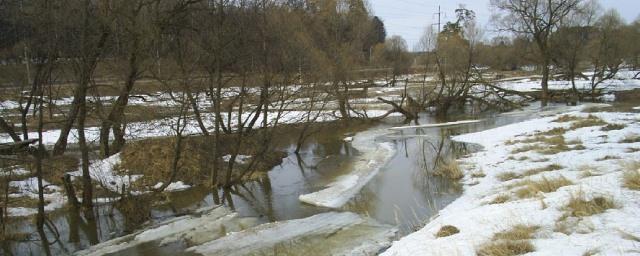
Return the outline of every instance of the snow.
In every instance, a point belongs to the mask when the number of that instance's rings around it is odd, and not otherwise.
[[[634,79],[630,79],[635,73],[632,71],[625,70],[619,71],[614,79],[604,81],[598,88],[605,89],[605,91],[617,91],[630,90],[640,88],[640,80]],[[507,79],[499,80],[498,86],[508,89],[525,92],[540,90],[540,85],[539,76],[532,76],[528,77],[508,78]],[[571,82],[563,80],[549,80],[549,90],[559,90],[572,88]],[[576,88],[579,90],[591,90],[591,84],[590,80],[576,79]],[[584,74],[588,75],[590,74],[586,73]]]
[[[142,122],[133,122],[128,124],[125,138],[130,140],[136,139],[171,136],[175,135],[174,127],[178,117],[170,117],[161,119]],[[306,122],[306,111],[284,111],[278,121],[279,124],[292,124]],[[48,145],[54,145],[58,139],[60,134],[60,129],[55,129],[43,132],[43,144]],[[186,125],[184,133],[186,135],[201,134],[201,130],[194,116],[190,116]],[[100,132],[98,127],[89,127],[84,130],[88,142],[93,142],[98,141]],[[334,115],[334,111],[324,111],[316,121],[321,122],[333,121],[337,119]],[[213,127],[215,118],[213,114],[209,113],[202,113],[202,119],[206,127]],[[378,117],[384,115],[388,111],[382,110],[366,110],[365,113],[370,117]],[[78,142],[77,130],[73,129],[69,134],[68,141],[70,144]],[[12,139],[5,133],[0,133],[0,143],[12,142]],[[237,128],[237,113],[233,113],[231,119],[231,128]],[[276,114],[272,113],[269,117],[268,123],[271,125],[275,124],[276,118]],[[242,120],[248,120],[251,116],[248,112],[242,115]],[[29,138],[37,138],[38,134],[35,132],[29,132]],[[259,116],[256,125],[261,124],[263,116]],[[389,116],[399,116],[398,112]]]
[[[620,143],[621,139],[630,134],[640,134],[639,113],[592,113],[609,123],[626,124],[623,130],[602,131],[599,126],[581,128],[564,133],[565,141],[580,139],[587,149],[562,152],[554,155],[542,155],[534,151],[518,153],[512,153],[514,149],[521,147],[526,143],[504,144],[510,140],[521,140],[538,132],[560,127],[569,127],[571,123],[552,122],[558,115],[540,118],[476,133],[460,135],[452,138],[457,141],[480,144],[486,149],[459,160],[466,173],[484,172],[486,176],[481,178],[465,177],[463,181],[465,191],[461,197],[439,212],[424,228],[397,241],[383,255],[476,255],[476,250],[483,245],[492,242],[494,234],[520,224],[540,227],[531,241],[536,251],[530,255],[582,255],[588,251],[596,250],[603,255],[615,255],[636,252],[638,243],[625,234],[640,237],[640,222],[636,221],[640,210],[640,203],[637,199],[640,193],[623,187],[622,180],[625,160],[640,160],[640,152],[626,151],[632,147],[640,147],[640,143]],[[546,172],[527,177],[532,180],[562,176],[572,181],[573,185],[562,187],[555,192],[540,193],[533,198],[518,199],[510,185],[514,185],[518,180],[502,182],[495,177],[502,172],[514,172],[523,174],[526,170],[557,164],[564,167],[560,170]],[[568,199],[579,195],[587,199],[600,196],[612,199],[617,206],[602,213],[580,218],[569,217],[562,221]],[[434,236],[443,225],[454,225],[461,233],[439,238]],[[511,199],[503,204],[489,204],[498,195],[508,195]],[[569,110],[569,115],[584,117],[590,114],[580,112],[582,107],[576,107]],[[566,223],[569,230],[562,234],[556,227],[556,223]],[[620,156],[623,160],[600,160],[606,156]],[[586,169],[592,170],[597,176],[584,175]],[[517,158],[528,156],[528,160],[513,160],[510,156]],[[539,163],[540,158],[547,161]]]
[[[236,154],[235,163],[241,164],[245,164],[252,156],[248,155],[239,155],[241,154],[237,155]],[[225,162],[229,162],[230,161],[232,156],[230,155],[226,155],[222,157]]]
[[[633,107],[634,110],[640,110],[640,106],[636,107]]]
[[[230,234],[222,238],[197,246],[188,249],[187,251],[205,255],[271,255],[276,251],[283,255],[304,255],[320,249],[324,255],[372,255],[389,245],[397,231],[389,226],[381,225],[370,219],[361,217],[354,213],[346,212],[342,213],[328,212],[306,218],[265,224],[243,231]]]
[[[483,121],[485,120],[463,120],[461,121],[450,122],[442,123],[431,124],[412,126],[393,127],[389,129],[392,130],[413,129],[418,128],[431,128],[438,127],[453,126],[458,125],[469,124],[478,123]]]
[[[66,202],[63,189],[44,180],[42,181],[44,189],[43,196],[46,204],[44,208],[47,213],[63,207]],[[8,195],[11,198],[20,198],[25,197],[33,199],[38,199],[38,181],[36,177],[31,177],[24,180],[12,181],[8,185],[17,191]],[[8,215],[13,217],[20,216],[29,216],[37,213],[36,208],[14,207],[8,207]]]
[[[9,167],[4,169],[0,169],[0,177],[13,176],[20,176],[29,174],[29,171],[21,167],[17,167],[13,166],[15,167]]]
[[[183,191],[188,189],[192,187],[191,186],[183,183],[182,181],[178,181],[176,182],[170,183],[165,189],[166,192],[172,192]],[[157,189],[161,188],[164,184],[163,182],[159,182],[153,187],[156,189]]]
[[[138,179],[142,177],[142,175],[119,175],[115,173],[117,165],[120,164],[121,155],[119,153],[104,159],[99,159],[92,162],[89,167],[89,170],[91,178],[99,183],[103,187],[113,192],[122,193],[122,189],[123,185],[127,188]],[[74,177],[82,177],[82,170],[80,169],[74,172],[70,172],[68,173]]]
[[[37,214],[37,209],[33,208],[17,207],[11,207],[9,208],[8,209],[8,216],[15,217],[24,217]]]
[[[327,185],[325,189],[308,194],[300,195],[299,200],[306,203],[318,206],[330,208],[339,208],[345,204],[363,188],[395,154],[395,146],[389,142],[377,143],[375,141],[376,137],[383,135],[385,131],[376,130],[378,131],[366,131],[358,134],[353,138],[352,146],[361,153],[353,161],[353,165],[349,174],[339,177],[332,183]]]
[[[342,140],[345,142],[352,142],[354,138],[351,136],[349,137],[347,137]]]

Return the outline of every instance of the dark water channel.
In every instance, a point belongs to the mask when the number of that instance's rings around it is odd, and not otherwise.
[[[338,177],[350,172],[348,163],[358,152],[347,142],[342,141],[348,134],[368,129],[387,129],[394,126],[401,126],[399,120],[391,120],[375,125],[320,133],[310,139],[299,155],[293,153],[295,146],[293,141],[283,140],[281,149],[290,152],[281,165],[277,166],[262,179],[235,186],[231,189],[212,192],[206,188],[195,188],[185,191],[168,194],[164,200],[146,208],[141,204],[132,206],[140,208],[144,217],[151,217],[151,221],[144,223],[131,223],[135,216],[126,216],[110,203],[97,207],[96,221],[89,221],[71,211],[61,210],[50,214],[51,222],[59,234],[59,240],[53,240],[54,235],[49,230],[50,250],[53,255],[67,254],[86,248],[91,245],[124,235],[138,228],[209,205],[223,204],[236,211],[242,216],[259,218],[261,222],[269,222],[302,218],[331,210],[301,203],[298,199],[299,195],[317,191]],[[396,154],[362,190],[358,195],[339,211],[350,211],[374,218],[381,222],[399,227],[401,237],[420,228],[434,215],[462,193],[462,187],[454,182],[429,174],[442,163],[480,149],[476,146],[450,141],[451,136],[484,130],[536,117],[530,112],[507,114],[490,113],[453,115],[444,120],[423,114],[418,123],[427,124],[468,119],[485,119],[479,123],[448,127],[403,129],[375,139],[395,144]],[[23,219],[13,223],[8,229],[30,234],[27,242],[2,242],[2,252],[6,255],[40,255],[44,253],[42,244],[33,226],[31,219]],[[150,246],[129,253],[143,255],[172,255],[170,247],[160,251]]]

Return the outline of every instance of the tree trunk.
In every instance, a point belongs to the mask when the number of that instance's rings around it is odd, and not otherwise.
[[[550,74],[550,62],[549,60],[546,56],[545,58],[542,69],[542,78],[541,85],[542,89],[541,102],[541,106],[544,107],[548,105],[549,98],[548,85],[549,78]]]
[[[85,134],[85,123],[87,111],[86,108],[86,95],[82,95],[79,99],[78,107],[79,111],[77,121],[77,130],[79,138],[79,145],[81,153],[82,185],[83,183],[83,199],[82,204],[85,210],[93,208],[92,199],[92,184],[89,167],[89,149],[87,145]],[[86,91],[86,84],[85,89]]]

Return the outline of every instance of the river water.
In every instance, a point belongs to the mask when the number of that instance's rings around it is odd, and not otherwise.
[[[399,119],[392,118],[378,124],[346,128],[317,134],[309,139],[300,154],[294,154],[295,144],[292,139],[282,138],[280,148],[289,153],[281,165],[277,166],[261,179],[213,192],[206,188],[195,188],[185,191],[168,194],[166,198],[153,202],[142,200],[133,203],[134,213],[130,214],[121,206],[115,207],[111,204],[105,204],[96,208],[97,218],[93,221],[85,219],[71,211],[63,210],[50,214],[51,223],[59,235],[57,240],[51,239],[53,232],[49,231],[49,250],[55,255],[71,253],[97,243],[121,236],[152,223],[183,214],[195,209],[216,204],[223,204],[245,217],[256,217],[262,223],[303,218],[332,210],[299,202],[298,196],[320,190],[340,176],[349,173],[350,161],[359,153],[343,138],[365,130],[387,130],[391,127],[402,126]],[[438,165],[450,159],[455,159],[478,150],[477,146],[453,142],[449,138],[454,135],[481,131],[535,117],[535,107],[527,111],[503,114],[487,113],[450,115],[445,119],[423,114],[418,123],[429,124],[470,119],[482,119],[482,122],[449,127],[413,128],[390,132],[375,139],[393,144],[396,149],[395,155],[365,187],[339,211],[349,211],[373,218],[382,223],[399,227],[399,236],[413,232],[426,224],[430,218],[462,193],[462,186],[448,179],[430,174]],[[35,255],[44,253],[41,240],[35,231],[31,219],[24,219],[11,224],[8,229],[30,234],[27,242],[2,241],[2,251],[6,254]],[[172,255],[183,248],[179,245],[175,248],[164,248],[160,250],[151,245],[127,252],[133,255]]]

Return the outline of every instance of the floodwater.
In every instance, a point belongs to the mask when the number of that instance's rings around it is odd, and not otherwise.
[[[281,148],[289,153],[281,165],[277,166],[260,180],[249,182],[213,192],[206,188],[195,188],[185,191],[168,194],[165,198],[150,200],[140,199],[127,205],[105,204],[95,208],[95,220],[88,220],[73,211],[63,210],[50,214],[50,226],[47,230],[48,246],[44,246],[30,219],[16,221],[8,227],[9,231],[17,231],[30,234],[26,242],[2,241],[2,251],[6,254],[34,255],[45,254],[48,249],[52,255],[67,254],[86,248],[91,245],[124,235],[142,227],[209,205],[222,204],[239,213],[243,217],[255,217],[262,223],[303,218],[332,210],[302,203],[298,199],[299,195],[314,192],[322,189],[337,177],[349,173],[350,160],[359,153],[342,139],[353,133],[368,129],[387,129],[394,126],[402,126],[397,119],[374,125],[321,133],[310,138],[299,155],[294,154],[295,145],[293,141],[281,141]],[[446,120],[423,114],[418,123],[426,124],[469,119],[483,119],[483,122],[449,127],[403,129],[375,139],[392,143],[396,148],[396,154],[364,188],[361,192],[339,211],[348,211],[371,217],[381,223],[399,227],[401,237],[422,227],[441,209],[462,194],[462,186],[447,179],[431,175],[432,171],[444,162],[480,150],[475,146],[451,141],[450,136],[480,131],[520,121],[535,117],[527,111],[520,113],[507,114],[491,113],[450,115]],[[159,249],[152,245],[146,245],[126,252],[131,255],[171,255],[183,249],[187,245],[176,245]]]

